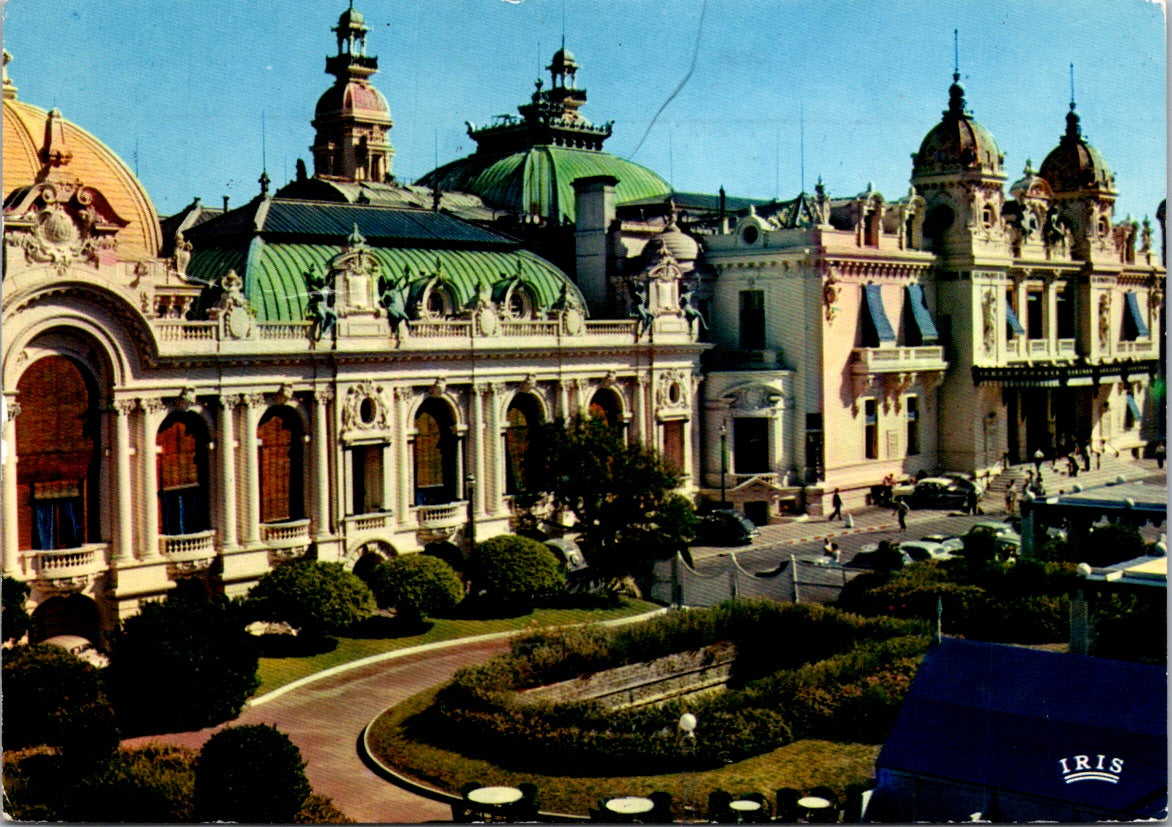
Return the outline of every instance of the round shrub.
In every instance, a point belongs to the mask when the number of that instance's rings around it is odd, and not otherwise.
[[[25,607],[25,602],[30,592],[30,588],[27,584],[12,577],[4,576],[2,580],[2,589],[0,589],[0,610],[3,614],[0,618],[0,630],[5,641],[19,641],[26,634],[31,624],[31,618]]]
[[[78,785],[73,814],[68,820],[92,823],[191,823],[194,819],[193,804],[195,751],[173,745],[151,744],[140,748],[119,750],[92,776],[82,779]]]
[[[484,598],[491,603],[519,611],[531,610],[537,603],[564,591],[565,579],[559,568],[556,557],[541,543],[532,539],[515,535],[500,535],[477,545],[471,561],[471,576],[474,593],[483,594]]]
[[[288,623],[305,635],[315,637],[340,633],[370,616],[375,608],[373,595],[365,583],[338,563],[328,563],[309,560],[298,560],[281,564],[263,576],[248,593],[247,605],[250,616],[259,620]]]
[[[284,733],[268,725],[244,725],[225,728],[212,736],[205,744],[196,762],[194,792],[196,819],[202,821],[232,821],[244,823],[291,823],[312,791],[304,771],[305,763],[299,750]]]
[[[144,603],[139,614],[127,620],[113,645],[111,663],[107,669],[113,699],[120,716],[132,730],[140,732],[176,731],[199,728],[234,718],[257,686],[258,646],[255,637],[247,633],[239,605],[225,600],[201,601],[183,598],[170,598],[163,602]]]
[[[408,622],[418,622],[423,616],[440,613],[454,608],[464,596],[463,583],[449,564],[439,558],[423,554],[416,554],[397,558],[378,564],[369,575],[368,583],[380,608],[394,608],[400,618]]]
[[[1,720],[4,750],[18,750],[29,746],[46,745],[59,748],[69,757],[85,760],[106,756],[117,746],[118,736],[114,712],[103,691],[101,678],[96,669],[62,648],[49,644],[34,644],[6,650],[3,657],[2,677],[5,712]]]

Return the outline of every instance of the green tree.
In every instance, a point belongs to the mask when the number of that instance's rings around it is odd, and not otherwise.
[[[375,608],[374,597],[365,583],[338,563],[328,563],[309,560],[299,560],[282,564],[265,574],[248,593],[247,608],[250,616],[262,620],[288,623],[304,635],[318,637],[340,633],[370,616]]]
[[[31,620],[24,603],[30,592],[30,588],[27,584],[12,577],[4,576],[0,590],[0,627],[4,641],[19,641],[30,628]]]
[[[91,761],[109,754],[118,744],[118,733],[113,709],[104,694],[101,677],[96,669],[60,647],[49,644],[33,644],[4,651],[2,671],[4,714],[1,719],[4,750],[18,750],[29,746],[46,745],[59,748],[67,758]]]
[[[115,638],[108,670],[116,709],[130,728],[140,731],[166,731],[198,728],[234,718],[259,684],[257,676],[259,650],[255,637],[245,631],[245,620],[239,604],[222,599],[206,601],[172,597],[164,601],[145,603],[139,614],[125,621],[122,633]]]
[[[470,562],[470,577],[474,594],[483,593],[484,598],[491,603],[514,610],[530,611],[536,603],[564,590],[565,580],[555,556],[541,543],[530,538],[516,535],[499,535],[477,545]]]
[[[696,520],[690,504],[674,492],[681,482],[678,474],[657,451],[634,442],[628,444],[619,430],[608,425],[604,419],[575,417],[569,424],[559,421],[545,425],[541,442],[544,453],[545,479],[554,505],[570,510],[577,519],[581,545],[595,571],[603,577],[620,577],[644,572],[649,562],[685,548],[695,535]]]
[[[71,815],[67,820],[91,823],[189,823],[194,820],[193,801],[195,752],[187,748],[162,744],[150,744],[136,749],[119,749],[93,775],[79,779]]]
[[[205,744],[196,762],[194,796],[196,818],[201,821],[233,821],[243,823],[291,823],[312,791],[304,771],[305,763],[297,746],[283,733],[273,727],[261,724],[228,727],[214,734]]]
[[[423,554],[414,554],[395,558],[379,564],[370,572],[368,583],[380,608],[395,608],[398,617],[406,623],[417,623],[425,616],[449,610],[457,605],[464,596],[463,583],[450,565],[437,557]]]

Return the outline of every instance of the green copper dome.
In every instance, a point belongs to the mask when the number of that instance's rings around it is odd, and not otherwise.
[[[498,115],[491,124],[479,128],[468,123],[468,134],[478,145],[477,153],[433,170],[415,183],[425,186],[476,195],[492,208],[523,217],[539,217],[554,225],[575,221],[574,181],[580,178],[606,176],[616,178],[615,201],[661,200],[672,191],[668,183],[649,169],[603,151],[602,145],[611,134],[612,123],[597,125],[584,118],[580,111],[587,99],[586,90],[576,85],[578,65],[564,43],[549,64],[550,86],[547,90],[539,79],[529,102],[518,107],[519,116]]]
[[[260,322],[304,321],[310,299],[305,273],[324,274],[331,259],[338,255],[355,229],[363,236],[386,274],[397,280],[405,277],[413,293],[437,275],[441,276],[457,307],[464,308],[475,299],[484,284],[495,294],[518,281],[526,286],[537,309],[548,310],[569,294],[581,308],[586,304],[576,286],[555,265],[524,249],[514,241],[448,215],[431,211],[274,199],[259,199],[193,229],[189,235],[195,247],[187,272],[188,278],[212,287],[202,300],[205,307],[215,299],[221,279],[232,268],[243,280],[243,291]]]
[[[522,215],[541,216],[552,222],[561,223],[575,220],[575,198],[573,181],[579,178],[611,175],[619,181],[615,189],[615,203],[665,197],[671,193],[670,185],[657,174],[642,166],[602,151],[551,146],[534,146],[502,156],[486,156],[479,153],[443,166],[420,179],[417,183],[433,188],[437,182],[441,190],[467,192],[477,195],[492,208]]]

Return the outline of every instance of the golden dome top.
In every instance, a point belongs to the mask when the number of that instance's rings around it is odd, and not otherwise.
[[[129,222],[116,236],[118,257],[124,260],[139,260],[157,257],[161,246],[162,233],[155,208],[142,185],[123,161],[95,136],[63,118],[54,118],[60,128],[54,139],[53,151],[59,155],[61,169],[84,185],[101,192],[117,215]],[[3,103],[3,194],[5,199],[16,190],[32,186],[45,165],[42,150],[46,142],[46,129],[50,116],[45,110],[17,100],[6,88]]]

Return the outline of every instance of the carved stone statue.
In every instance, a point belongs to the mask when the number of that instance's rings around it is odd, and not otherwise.
[[[391,279],[381,274],[378,281],[379,295],[379,302],[386,312],[392,333],[398,336],[402,325],[408,321],[404,295],[406,279]]]
[[[1111,298],[1109,294],[1104,294],[1099,298],[1098,310],[1099,332],[1100,348],[1108,349],[1110,343],[1111,321]]]
[[[314,339],[319,340],[333,331],[338,317],[333,307],[333,295],[334,291],[327,275],[319,274],[312,270],[307,270],[304,274],[309,292],[308,299],[307,315],[314,323]]]
[[[638,319],[640,336],[649,330],[654,319],[654,315],[648,307],[648,296],[646,286],[641,291],[635,279],[628,279],[628,290],[631,300],[629,311],[629,316]]]
[[[986,290],[982,299],[983,340],[985,351],[990,354],[994,351],[996,344],[996,298],[993,290]]]
[[[192,243],[186,240],[183,233],[179,231],[175,238],[175,250],[173,256],[173,265],[176,273],[182,277],[186,277],[188,265],[191,259]]]
[[[680,295],[680,307],[688,324],[690,329],[693,321],[698,321],[701,331],[707,331],[708,327],[703,315],[691,302],[696,290],[696,285],[692,285],[688,285],[688,289]]]

